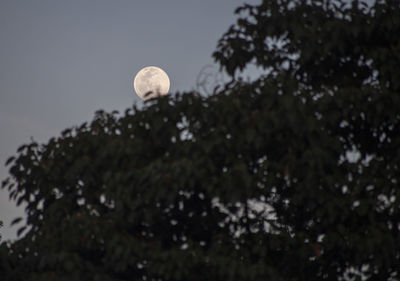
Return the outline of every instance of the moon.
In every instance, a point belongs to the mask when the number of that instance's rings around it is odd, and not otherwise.
[[[134,87],[135,91],[139,97],[145,100],[159,96],[167,95],[170,87],[170,81],[168,76],[166,72],[160,68],[155,66],[148,66],[141,69],[136,75],[134,79]]]

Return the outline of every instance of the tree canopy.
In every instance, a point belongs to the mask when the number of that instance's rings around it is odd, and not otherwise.
[[[27,222],[19,230],[23,235],[15,242],[3,243],[0,248],[0,271],[6,280],[222,280],[400,280],[400,169],[400,9],[398,1],[377,1],[369,6],[362,1],[322,0],[299,1],[265,0],[258,5],[244,5],[236,10],[239,19],[222,37],[213,56],[218,64],[231,75],[232,81],[215,89],[214,94],[206,97],[194,92],[159,98],[146,102],[144,109],[130,108],[123,113],[98,111],[92,122],[64,131],[44,144],[30,143],[20,147],[16,156],[9,159],[10,177],[2,183],[14,201],[26,204]],[[251,83],[236,78],[250,64],[258,66],[262,73]]]

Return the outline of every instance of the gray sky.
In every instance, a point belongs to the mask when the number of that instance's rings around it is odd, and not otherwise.
[[[7,158],[12,156],[20,145],[28,143],[31,137],[40,142],[46,142],[50,137],[58,135],[63,129],[92,120],[95,111],[99,109],[123,111],[134,103],[142,103],[133,92],[133,76],[143,67],[149,65],[158,65],[167,72],[171,81],[171,92],[189,90],[195,87],[196,78],[205,65],[212,63],[211,55],[220,37],[236,19],[232,11],[244,2],[251,3],[261,2],[256,0],[136,0],[0,0],[0,180],[4,179],[9,171],[4,165]],[[0,189],[0,219],[6,224],[0,231],[3,235],[3,239],[15,238],[16,228],[9,228],[10,221],[15,217],[23,214],[23,209],[15,207],[15,203],[8,201],[8,192]]]

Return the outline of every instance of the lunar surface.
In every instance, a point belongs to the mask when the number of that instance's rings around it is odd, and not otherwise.
[[[159,96],[168,94],[170,86],[170,81],[168,76],[166,72],[160,68],[155,66],[147,66],[140,70],[136,75],[134,79],[134,89],[138,96],[145,100]]]

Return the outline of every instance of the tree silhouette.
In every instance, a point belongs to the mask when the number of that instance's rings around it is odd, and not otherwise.
[[[214,58],[232,77],[232,81],[205,98],[195,93],[178,94],[174,97],[163,97],[146,102],[145,109],[129,108],[122,114],[98,111],[92,123],[66,130],[42,146],[34,142],[22,146],[8,162],[11,176],[2,185],[10,190],[10,198],[27,205],[27,223],[20,231],[27,232],[19,240],[0,246],[0,271],[7,280],[305,280],[398,280],[400,272],[400,209],[399,199],[400,127],[400,9],[398,1],[377,1],[370,7],[361,1],[309,1],[265,0],[259,5],[245,5],[237,9],[239,18],[218,43]],[[265,71],[253,82],[244,82],[236,77],[251,62]]]

